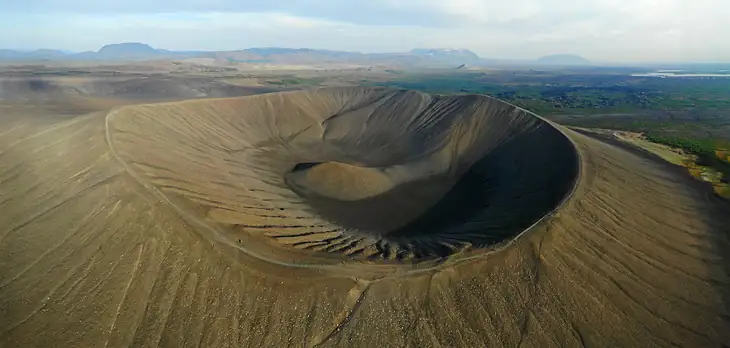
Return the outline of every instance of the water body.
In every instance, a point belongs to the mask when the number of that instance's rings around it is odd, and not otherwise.
[[[680,73],[680,70],[660,70],[656,72],[644,73],[631,74],[631,76],[640,76],[659,77],[663,78],[670,77],[724,77],[730,78],[730,74],[725,71],[719,71],[719,73]]]

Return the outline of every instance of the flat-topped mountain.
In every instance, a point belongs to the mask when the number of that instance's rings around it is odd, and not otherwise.
[[[163,54],[169,52],[165,50],[159,50],[151,47],[150,45],[141,43],[120,43],[118,44],[112,44],[103,46],[97,53],[101,55],[112,56],[129,56],[127,55],[135,56],[156,55]]]

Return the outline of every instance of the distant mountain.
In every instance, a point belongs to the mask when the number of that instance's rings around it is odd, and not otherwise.
[[[66,56],[68,54],[65,52],[60,50],[46,49],[38,49],[40,50],[33,51],[32,54],[50,59],[55,58]]]
[[[205,58],[212,58],[219,62],[240,63],[261,63],[298,65],[341,64],[380,64],[400,66],[459,66],[464,64],[477,65],[481,62],[478,55],[470,50],[459,49],[422,48],[400,53],[387,53],[367,54],[356,52],[300,48],[264,47],[230,51],[172,51],[154,48],[147,44],[134,42],[107,44],[97,51],[89,51],[78,53],[74,53],[52,50],[24,51],[0,50],[0,60],[95,60],[110,61],[168,59]]]
[[[16,59],[23,56],[23,52],[21,52],[14,50],[4,49],[0,49],[0,59],[8,60],[11,59]]]
[[[41,60],[58,59],[62,59],[67,56],[67,53],[59,50],[43,49],[36,50],[32,51],[24,51],[8,50],[0,49],[0,60],[13,60],[20,59],[18,60],[28,59]]]
[[[106,60],[110,61],[129,60],[139,60],[194,57],[199,55],[201,52],[174,52],[166,50],[153,48],[147,44],[137,43],[120,43],[107,45],[96,51],[89,51],[77,53],[55,50],[43,49],[32,51],[6,50],[0,50],[0,60],[34,61],[43,60],[62,60],[66,61],[81,60]]]
[[[152,57],[162,55],[170,52],[168,51],[155,49],[146,44],[138,43],[121,43],[117,44],[104,45],[96,54],[100,57],[119,58],[139,58]]]
[[[269,47],[252,48],[234,51],[204,52],[200,53],[202,57],[210,58],[223,59],[230,62],[247,63],[260,63],[283,64],[314,64],[331,63],[354,62],[361,60],[365,56],[361,53],[341,51],[322,50],[305,48],[291,48]]]
[[[399,65],[403,66],[448,65],[474,64],[479,62],[479,56],[468,50],[430,49],[417,49],[403,53],[382,53],[366,54],[358,52],[339,51],[302,48],[295,49],[291,48],[267,47],[263,48],[252,48],[236,51],[212,52],[200,53],[205,57],[209,58],[224,59],[232,62],[255,63],[290,64],[316,64],[339,63]]]
[[[578,55],[562,54],[557,54],[553,55],[550,55],[539,58],[536,62],[542,65],[559,65],[566,66],[589,65],[593,64],[588,60]]]

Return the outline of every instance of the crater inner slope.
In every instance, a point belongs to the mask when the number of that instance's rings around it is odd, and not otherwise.
[[[218,227],[224,240],[233,245],[261,243],[275,249],[286,248],[291,253],[355,259],[406,260],[436,259],[464,250],[503,244],[555,209],[571,191],[578,174],[578,155],[571,141],[547,121],[514,106],[486,96],[436,96],[413,91],[361,87],[355,88],[330,88],[225,99],[192,101],[127,107],[110,112],[108,119],[109,141],[117,156],[144,181],[184,207],[186,211]],[[270,253],[277,259],[289,254],[277,250]]]

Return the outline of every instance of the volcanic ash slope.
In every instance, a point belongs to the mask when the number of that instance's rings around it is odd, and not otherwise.
[[[730,208],[677,168],[642,153],[576,133],[487,96],[433,96],[416,92],[375,88],[337,88],[233,98],[135,106],[59,121],[14,117],[0,119],[0,347],[76,346],[255,347],[436,347],[663,346],[718,347],[730,341],[730,263],[727,237]]]

